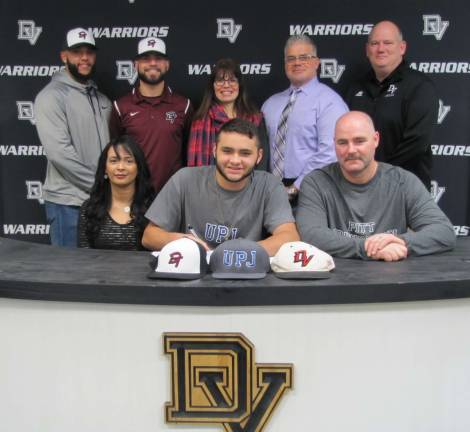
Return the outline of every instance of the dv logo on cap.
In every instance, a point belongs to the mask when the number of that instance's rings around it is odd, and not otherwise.
[[[300,251],[296,251],[294,254],[294,263],[301,263],[301,267],[306,267],[309,263],[313,257],[313,253],[309,257],[306,250],[302,250]]]

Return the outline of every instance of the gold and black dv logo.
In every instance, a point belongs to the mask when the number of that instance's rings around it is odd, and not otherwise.
[[[196,424],[221,424],[227,432],[261,432],[285,391],[292,387],[293,375],[293,364],[254,364],[254,347],[244,335],[237,333],[163,333],[164,353],[171,355],[172,400],[165,405],[166,422],[171,423]]]

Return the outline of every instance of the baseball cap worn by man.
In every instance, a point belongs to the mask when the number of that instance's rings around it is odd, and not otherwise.
[[[257,243],[253,241],[244,239],[235,239],[222,242],[213,252],[210,258],[210,268],[212,271],[212,276],[217,279],[259,279],[264,278],[270,269],[268,252]]]
[[[68,31],[66,37],[65,43],[64,45],[64,49],[73,49],[78,48],[82,46],[87,46],[97,50],[94,38],[91,32],[83,28],[75,28]]]
[[[283,244],[271,261],[271,267],[276,277],[284,279],[322,279],[330,277],[330,271],[335,268],[333,258],[325,252],[305,242],[297,241]]]
[[[151,272],[147,276],[153,279],[170,279],[189,280],[202,278],[207,273],[207,267],[206,252],[202,245],[188,238],[184,237],[170,242],[163,247],[156,260],[156,264]]]
[[[141,56],[149,54],[155,54],[167,57],[166,50],[166,46],[163,40],[155,37],[149,37],[139,41],[138,46],[138,52],[136,58],[138,58]]]

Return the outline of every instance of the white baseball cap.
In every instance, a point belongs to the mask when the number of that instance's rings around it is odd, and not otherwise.
[[[330,277],[330,271],[335,268],[333,258],[325,252],[305,242],[297,241],[283,244],[271,261],[271,268],[277,277],[285,279],[321,279]]]
[[[168,243],[162,249],[158,255],[156,262],[151,272],[147,276],[153,279],[175,279],[188,280],[201,278],[206,274],[208,265],[207,266],[206,253],[202,245],[188,238],[183,237]]]
[[[166,50],[166,46],[163,40],[155,37],[149,37],[139,41],[138,46],[138,50],[137,57],[144,55],[148,53],[156,53],[167,57]]]
[[[65,45],[64,49],[72,49],[84,45],[90,46],[96,50],[96,46],[94,38],[91,32],[83,28],[75,28],[68,31],[66,37]]]

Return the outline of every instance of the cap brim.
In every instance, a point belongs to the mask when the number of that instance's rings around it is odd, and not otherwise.
[[[139,59],[139,58],[148,54],[155,54],[161,56],[165,58],[168,58],[168,55],[158,51],[154,50],[149,50],[147,51],[146,51],[136,55],[135,58],[135,59]]]
[[[201,277],[205,276],[200,273],[178,273],[158,272],[157,272],[153,270],[147,274],[147,277],[153,279],[158,279],[189,280],[193,280],[203,278]]]
[[[78,48],[84,46],[86,46],[92,49],[97,50],[97,48],[96,46],[89,43],[78,43],[68,47],[66,45],[64,49],[67,50]]]
[[[331,277],[331,273],[328,271],[299,271],[295,272],[273,272],[276,277],[283,279],[326,279]]]
[[[212,277],[218,279],[261,279],[266,277],[266,273],[212,273]]]

